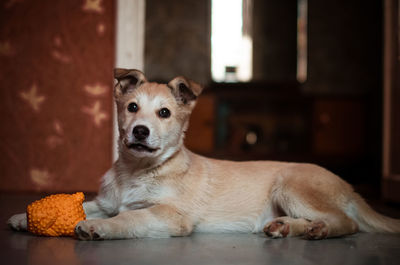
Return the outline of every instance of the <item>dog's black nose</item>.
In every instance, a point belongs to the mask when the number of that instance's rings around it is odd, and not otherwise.
[[[142,140],[146,139],[149,135],[150,133],[149,129],[146,126],[140,125],[134,127],[133,132],[134,137],[138,140]]]

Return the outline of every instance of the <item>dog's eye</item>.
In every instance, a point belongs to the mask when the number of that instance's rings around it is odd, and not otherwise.
[[[166,118],[170,117],[170,113],[171,114],[169,110],[170,109],[164,108],[163,108],[159,111],[158,115],[162,118]]]
[[[138,105],[135,103],[130,103],[127,108],[127,109],[129,112],[133,112],[134,113],[138,111]]]

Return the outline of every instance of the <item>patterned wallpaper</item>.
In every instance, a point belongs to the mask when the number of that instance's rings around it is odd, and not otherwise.
[[[57,192],[62,191],[94,191],[98,188],[100,176],[111,166],[112,130],[112,89],[113,85],[112,70],[114,63],[114,44],[115,2],[110,0],[66,0],[62,1],[46,0],[8,0],[0,2],[0,113],[1,120],[0,135],[0,190]]]

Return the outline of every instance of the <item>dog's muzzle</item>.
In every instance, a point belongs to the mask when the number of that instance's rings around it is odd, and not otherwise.
[[[153,148],[149,146],[146,143],[146,139],[150,136],[150,132],[149,128],[143,125],[138,125],[133,128],[132,132],[133,138],[133,142],[127,144],[127,147],[138,152],[154,152],[159,149],[157,148]]]
[[[152,148],[144,144],[140,143],[132,143],[127,146],[129,147],[127,148],[132,149],[139,152],[154,152],[158,150],[157,148]]]

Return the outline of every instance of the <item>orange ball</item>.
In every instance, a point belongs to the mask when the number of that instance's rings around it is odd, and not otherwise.
[[[27,208],[27,217],[28,231],[38,235],[53,236],[73,236],[75,227],[78,222],[86,219],[82,204],[84,200],[84,195],[81,191],[71,195],[69,194],[61,194],[51,195],[31,203]]]

